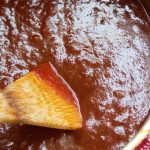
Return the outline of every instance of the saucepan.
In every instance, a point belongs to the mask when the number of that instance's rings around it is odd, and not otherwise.
[[[137,134],[136,135],[127,145],[123,150],[146,150],[150,149],[150,114],[148,114],[148,116],[144,124]],[[149,18],[150,16],[150,0],[141,0],[141,2],[148,16]]]

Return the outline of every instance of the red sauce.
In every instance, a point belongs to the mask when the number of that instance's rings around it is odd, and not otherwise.
[[[84,150],[114,150],[121,149],[137,132],[143,123],[150,109],[150,83],[149,85],[150,78],[149,70],[150,58],[150,22],[140,2],[132,0],[117,0],[119,1],[111,0],[57,0],[52,0],[48,1],[40,0],[4,0],[0,2],[0,87],[3,88],[20,77],[31,69],[44,62],[49,61],[52,63],[61,75],[75,92],[79,98],[81,110],[83,117],[83,128],[77,131],[64,131],[24,125],[20,125],[0,124],[0,150],[8,149],[13,150],[19,149],[30,150]]]

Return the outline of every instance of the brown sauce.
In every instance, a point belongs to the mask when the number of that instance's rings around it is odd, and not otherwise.
[[[83,117],[83,128],[77,131],[64,131],[24,125],[20,125],[0,124],[0,150],[18,150],[20,149],[27,150],[115,150],[120,149],[137,133],[148,113],[150,109],[150,102],[149,98],[150,90],[150,73],[149,75],[150,67],[150,22],[140,2],[131,0],[77,0],[0,0],[0,87],[3,88],[17,79],[34,67],[44,62],[49,61],[55,66],[58,71],[72,88],[78,96]]]

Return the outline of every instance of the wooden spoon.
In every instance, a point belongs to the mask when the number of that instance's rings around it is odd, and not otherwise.
[[[78,100],[75,94],[68,85],[58,73],[50,63],[45,63],[34,69],[30,72],[5,88],[0,94],[0,123],[20,123],[46,127],[62,129],[66,129],[73,130],[78,129],[82,127],[82,119],[79,106]]]

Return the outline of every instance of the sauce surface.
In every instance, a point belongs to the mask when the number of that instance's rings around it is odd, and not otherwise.
[[[125,145],[138,131],[149,112],[150,108],[150,65],[150,22],[140,2],[132,0],[119,0],[115,1],[109,0],[46,0],[0,0],[0,85],[1,89],[20,77],[39,64],[49,61],[55,66],[58,71],[76,93],[80,101],[80,105],[83,118],[83,128],[77,131],[67,131],[43,128],[24,125],[20,125],[0,124],[0,150],[18,150],[20,149],[27,150],[117,150],[122,149]]]

